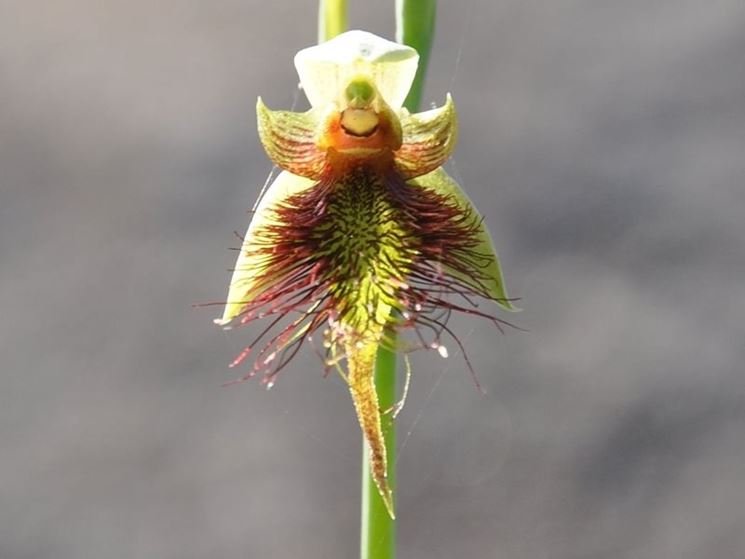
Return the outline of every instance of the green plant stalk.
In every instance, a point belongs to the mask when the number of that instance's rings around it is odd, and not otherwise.
[[[424,78],[428,65],[431,47],[435,29],[436,0],[396,0],[396,41],[414,48],[419,54],[419,62],[415,80],[403,105],[411,112],[415,112],[419,109],[423,88]]]
[[[414,112],[419,108],[434,30],[436,0],[396,0],[396,40],[416,49],[420,56],[418,68],[413,84],[404,104],[409,111]],[[361,552],[360,559],[394,559],[396,554],[396,523],[388,514],[386,508],[370,475],[367,444],[363,444]],[[390,410],[396,403],[396,356],[395,351],[382,346],[378,349],[375,371],[375,382],[381,410]],[[396,463],[396,435],[394,418],[389,414],[384,417],[382,426],[388,460],[388,482],[395,498],[397,494],[395,469]],[[395,332],[389,332],[387,336],[395,347]]]
[[[369,461],[369,450],[363,442],[362,465],[362,486],[360,559],[395,559],[396,549],[396,521],[390,517],[370,474]],[[434,29],[436,0],[396,0],[396,38],[398,42],[415,48],[420,55],[419,64],[415,80],[404,104],[409,111],[414,112],[419,107]],[[396,351],[382,346],[377,351],[375,370],[375,383],[381,410],[391,410],[396,403]],[[345,31],[347,27],[347,0],[319,0],[319,42],[324,42]],[[387,480],[395,498],[396,492],[395,466],[396,462],[396,443],[395,422],[391,413],[384,415],[382,426],[387,454]],[[395,332],[388,332],[386,338],[391,341],[391,347],[395,347]]]
[[[362,469],[360,557],[364,559],[394,559],[396,543],[395,532],[395,520],[391,518],[371,476],[369,462],[369,451],[367,443],[363,441]],[[390,409],[396,404],[396,356],[395,351],[380,346],[376,355],[375,374],[376,389],[378,394],[379,405],[382,410]],[[347,0],[319,0],[319,16],[318,39],[319,43],[329,40],[347,29]],[[395,496],[395,431],[393,418],[389,414],[384,417],[382,426],[388,460],[387,481]],[[388,335],[395,342],[395,334],[389,331]]]
[[[347,0],[319,0],[318,39],[319,43],[324,42],[347,30]]]
[[[361,559],[394,559],[396,551],[396,522],[389,515],[370,473],[369,458],[369,450],[367,444],[363,442],[362,467],[362,495],[360,553]],[[395,350],[380,346],[377,353],[375,368],[375,383],[381,410],[391,410],[396,403],[397,396],[396,383],[396,355]],[[388,460],[387,465],[387,482],[396,499],[396,478],[395,474],[396,444],[395,422],[391,412],[382,417],[382,427]],[[393,337],[393,333],[389,331],[388,336]]]

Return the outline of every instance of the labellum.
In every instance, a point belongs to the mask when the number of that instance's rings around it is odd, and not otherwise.
[[[362,431],[369,446],[372,477],[392,517],[392,496],[386,480],[386,455],[374,379],[374,361],[379,345],[394,345],[388,332],[413,331],[411,344],[447,354],[440,337],[446,333],[461,345],[446,323],[453,310],[484,317],[499,327],[502,321],[475,306],[478,298],[491,300],[506,310],[515,310],[506,294],[498,260],[482,218],[462,190],[441,168],[454,148],[457,124],[454,103],[448,94],[443,107],[412,115],[402,105],[416,72],[418,56],[414,50],[361,31],[349,31],[323,44],[299,51],[294,60],[311,109],[302,113],[269,110],[259,98],[257,106],[259,135],[270,160],[282,170],[256,208],[238,256],[223,316],[214,322],[226,327],[261,320],[267,327],[231,364],[236,367],[251,355],[255,363],[245,379],[261,372],[267,385],[312,336],[322,339],[326,369],[337,369],[348,384]]]

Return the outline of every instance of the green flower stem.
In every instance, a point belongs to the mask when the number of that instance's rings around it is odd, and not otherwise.
[[[362,495],[360,559],[395,559],[396,547],[395,520],[390,517],[370,474],[369,463],[369,451],[365,442],[362,457]],[[419,107],[434,29],[436,0],[396,0],[396,37],[399,42],[415,48],[421,56],[415,80],[404,104],[409,111],[414,112]],[[381,346],[378,350],[375,369],[375,381],[381,410],[390,410],[396,403],[396,352]],[[345,31],[347,27],[347,0],[319,0],[319,42],[324,42]],[[395,433],[395,423],[390,412],[384,416],[382,426],[386,448],[388,466],[387,479],[395,498],[396,492],[395,466],[396,462]],[[389,332],[388,336],[395,347],[395,333]]]
[[[419,109],[425,75],[429,59],[432,41],[435,29],[436,0],[396,0],[396,41],[414,48],[420,56],[419,63],[415,79],[404,104],[409,111],[413,112]]]
[[[419,51],[420,59],[415,80],[404,104],[410,112],[418,111],[434,30],[436,0],[396,0],[396,37],[397,41],[412,47]],[[363,445],[361,552],[360,559],[394,559],[396,554],[396,521],[390,517],[370,475],[367,445]],[[390,410],[396,403],[396,355],[394,351],[381,346],[376,356],[375,382],[381,410]],[[397,494],[395,470],[396,460],[396,442],[395,423],[390,413],[384,417],[382,428],[384,434],[388,463],[388,482],[395,498]],[[395,332],[389,332],[389,337],[395,345]]]
[[[360,554],[361,559],[394,559],[396,550],[396,521],[390,517],[370,474],[369,453],[366,442],[363,446],[362,463],[362,497]],[[394,351],[381,346],[378,350],[375,368],[375,380],[379,403],[381,410],[390,410],[396,403],[397,396],[396,385],[396,355]],[[396,492],[395,465],[396,456],[395,434],[395,423],[391,412],[383,416],[382,425],[388,461],[387,479],[395,500]]]
[[[319,0],[319,14],[318,31],[319,43],[329,40],[339,34],[343,33],[347,28],[347,0]]]
[[[362,478],[360,554],[361,559],[394,559],[396,543],[395,534],[395,520],[391,519],[383,501],[371,476],[367,443],[363,441],[362,466]],[[392,408],[396,401],[396,353],[381,346],[378,350],[375,368],[376,386],[380,408],[384,410]],[[319,43],[330,40],[347,29],[347,0],[319,0]],[[388,483],[395,496],[395,428],[391,414],[384,416],[382,427],[388,459]],[[389,333],[395,340],[394,334]]]

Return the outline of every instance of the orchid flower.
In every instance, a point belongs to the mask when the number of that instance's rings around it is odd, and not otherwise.
[[[440,337],[448,333],[460,344],[446,323],[453,310],[484,317],[499,325],[501,321],[475,305],[475,298],[489,299],[506,310],[514,310],[504,288],[499,262],[483,220],[461,188],[441,169],[455,147],[457,127],[454,104],[449,94],[443,107],[412,115],[402,106],[416,72],[418,55],[413,49],[361,31],[349,31],[329,41],[297,52],[295,63],[302,87],[312,107],[306,112],[272,111],[259,98],[257,108],[259,137],[271,161],[282,170],[257,205],[237,259],[223,316],[214,322],[225,327],[264,319],[267,328],[232,362],[235,367],[255,351],[255,364],[245,379],[262,372],[268,385],[313,334],[321,333],[326,369],[336,368],[347,382],[361,429],[368,444],[372,477],[392,517],[393,501],[386,477],[386,453],[373,374],[377,346],[393,344],[389,333],[411,329],[419,346],[447,354]]]

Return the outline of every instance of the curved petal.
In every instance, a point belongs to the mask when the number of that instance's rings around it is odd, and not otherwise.
[[[386,102],[396,110],[401,107],[407,95],[416,72],[419,57],[415,49],[386,40],[364,31],[354,30],[339,35],[331,40],[321,44],[301,50],[295,55],[295,65],[298,72],[301,84],[312,107],[324,107],[330,103],[336,103],[340,106],[344,106],[343,92],[349,83],[358,76],[365,76],[374,84]]]
[[[282,169],[291,173],[312,179],[319,179],[326,164],[326,153],[317,146],[316,140],[317,132],[320,128],[320,124],[317,111],[313,110],[302,113],[286,111],[273,111],[267,108],[260,97],[257,102],[257,119],[259,136],[265,150],[273,163]]]
[[[401,116],[402,137],[402,147],[394,153],[394,159],[397,169],[406,178],[413,178],[430,172],[443,165],[453,151],[457,138],[457,116],[452,98],[448,93],[445,105],[439,108],[416,114],[405,114]]]
[[[485,258],[486,264],[480,271],[487,280],[483,283],[490,297],[505,310],[512,311],[520,310],[512,304],[507,294],[499,260],[490,235],[482,219],[479,225],[478,244],[475,250]],[[418,177],[408,182],[409,185],[413,185],[432,190],[439,195],[451,197],[459,205],[465,208],[474,215],[479,215],[472,202],[461,188],[441,167],[429,174]],[[450,269],[450,273],[472,283],[474,278],[465,278],[459,271]]]
[[[257,285],[257,281],[266,267],[266,258],[257,251],[253,243],[253,233],[258,229],[276,222],[274,208],[284,200],[291,196],[314,186],[316,182],[307,178],[282,171],[267,190],[260,202],[251,220],[237,259],[229,288],[228,297],[223,316],[214,320],[216,324],[224,326],[241,313],[245,305],[252,299]]]

